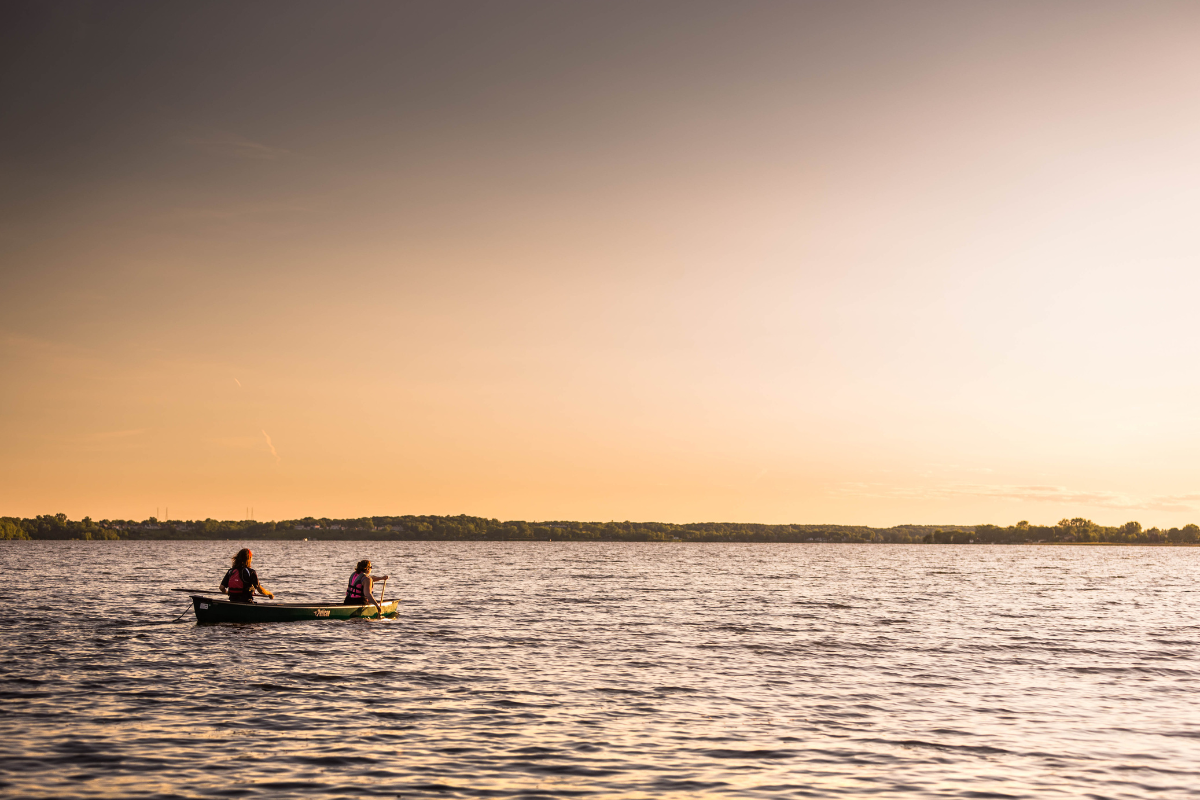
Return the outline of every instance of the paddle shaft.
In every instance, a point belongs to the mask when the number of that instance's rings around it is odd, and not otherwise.
[[[210,594],[209,590],[174,588],[169,591],[178,592],[184,592],[195,595],[201,595]],[[259,596],[267,597],[268,595],[258,592]],[[254,592],[252,589],[252,595]]]
[[[212,593],[207,590],[191,589],[176,588],[169,590],[175,592],[185,592],[194,595],[199,595],[203,596]],[[251,594],[258,594],[256,596],[269,597],[269,595],[258,592],[252,590]]]

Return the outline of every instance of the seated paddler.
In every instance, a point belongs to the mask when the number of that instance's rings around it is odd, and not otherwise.
[[[227,571],[220,584],[220,591],[229,595],[229,601],[240,603],[253,603],[253,596],[255,589],[263,596],[274,599],[274,595],[260,584],[256,571],[252,567],[253,552],[243,547],[232,559],[232,567]]]
[[[365,605],[368,600],[382,613],[381,603],[373,597],[373,584],[375,579],[371,576],[372,566],[370,560],[363,560],[357,563],[355,571],[350,577],[346,595],[343,604],[348,605]],[[386,581],[389,576],[385,575],[377,580]]]

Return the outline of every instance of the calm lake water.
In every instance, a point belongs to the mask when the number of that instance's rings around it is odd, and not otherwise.
[[[240,542],[4,542],[0,549],[5,579],[0,587],[0,794],[12,797],[673,797],[1195,797],[1200,791],[1200,548],[541,543],[253,543],[261,581],[284,601],[338,599],[357,559],[371,558],[403,601],[399,620],[200,626],[174,587],[214,587]]]

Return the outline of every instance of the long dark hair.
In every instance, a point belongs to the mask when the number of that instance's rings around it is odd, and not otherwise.
[[[232,560],[232,566],[235,568],[246,567],[250,561],[252,556],[252,551],[247,548],[240,549]]]
[[[372,566],[369,560],[364,559],[359,562],[356,567],[356,573],[363,573]]]

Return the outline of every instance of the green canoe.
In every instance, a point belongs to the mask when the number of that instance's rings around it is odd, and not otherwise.
[[[398,611],[399,600],[382,602],[382,615],[373,604],[361,605],[300,603],[238,603],[197,595],[191,595],[197,620],[204,623],[221,622],[245,623],[345,619],[384,617],[394,617]]]

